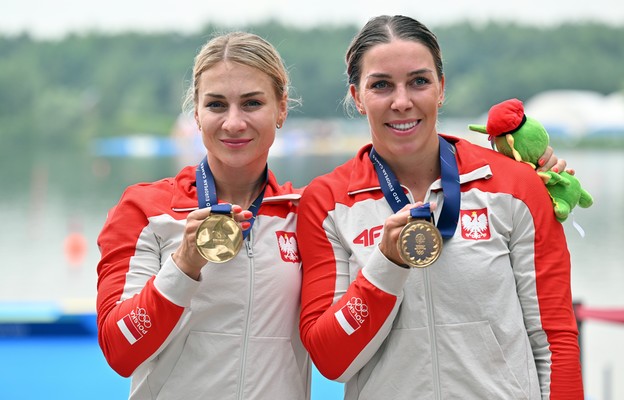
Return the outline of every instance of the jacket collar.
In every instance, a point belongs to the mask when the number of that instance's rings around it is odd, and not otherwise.
[[[480,179],[486,179],[490,178],[492,174],[491,169],[486,159],[469,148],[474,145],[466,140],[443,134],[441,135],[455,147],[461,184]],[[361,192],[381,190],[375,168],[371,161],[369,155],[373,145],[369,143],[361,148],[353,160],[353,166],[348,187],[348,192],[350,196]],[[431,190],[437,190],[441,189],[441,180],[437,179],[431,186]]]
[[[173,196],[171,202],[171,208],[176,212],[191,211],[198,208],[198,204],[195,172],[197,166],[187,166],[180,171],[174,180]],[[296,201],[301,197],[302,190],[293,188],[290,182],[280,186],[271,170],[269,169],[267,186],[265,192],[263,203],[271,202]]]

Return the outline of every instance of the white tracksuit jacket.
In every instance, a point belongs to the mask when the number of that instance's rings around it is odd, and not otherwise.
[[[98,268],[97,313],[100,345],[108,362],[120,375],[132,377],[130,399],[308,399],[310,391],[310,358],[301,344],[298,331],[301,276],[300,262],[295,232],[296,210],[290,200],[298,198],[290,185],[279,186],[271,172],[264,198],[251,232],[240,252],[234,259],[222,264],[209,263],[202,269],[200,282],[193,280],[179,270],[170,256],[180,244],[187,214],[198,207],[194,167],[186,167],[175,177],[148,184],[133,185],[126,190],[117,206],[110,212],[98,240],[102,256]]]
[[[383,223],[393,212],[382,193],[374,167],[369,158],[370,144],[361,149],[357,156],[332,172],[316,179],[307,187],[300,204],[297,230],[303,266],[301,335],[303,342],[320,372],[328,378],[346,382],[346,399],[460,399],[464,400],[521,399],[583,399],[576,323],[572,307],[570,283],[570,260],[562,225],[556,220],[546,188],[530,167],[490,150],[450,136],[444,136],[455,146],[461,185],[460,220],[453,238],[445,240],[440,258],[428,268],[404,269],[387,260],[378,249]],[[431,185],[425,201],[438,202],[437,215],[443,206],[443,195],[439,179]]]

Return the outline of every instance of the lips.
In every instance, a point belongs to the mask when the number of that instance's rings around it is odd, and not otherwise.
[[[253,140],[251,139],[223,139],[222,142],[225,146],[239,147],[249,143]]]
[[[411,121],[413,122],[403,123],[387,123],[386,125],[396,130],[402,131],[406,131],[411,129],[418,125],[419,121]]]

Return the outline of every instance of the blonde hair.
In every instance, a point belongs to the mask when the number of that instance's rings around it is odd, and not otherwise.
[[[193,111],[198,101],[198,84],[201,74],[222,61],[229,61],[255,68],[267,74],[272,81],[277,99],[282,99],[284,95],[289,93],[289,77],[281,57],[273,45],[257,35],[244,32],[231,32],[214,37],[205,44],[198,53],[195,58],[192,83],[188,88],[183,103],[183,110],[189,112]]]

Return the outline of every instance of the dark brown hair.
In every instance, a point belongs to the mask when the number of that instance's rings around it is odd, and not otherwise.
[[[441,79],[443,75],[443,64],[441,51],[436,36],[425,25],[414,19],[406,16],[398,15],[392,16],[382,15],[370,19],[352,40],[346,52],[346,59],[348,84],[352,84],[358,87],[361,76],[362,60],[366,52],[375,45],[389,43],[394,39],[399,39],[409,41],[414,41],[422,44],[430,50],[433,58],[438,78]],[[346,101],[350,101],[350,97],[347,93]]]

